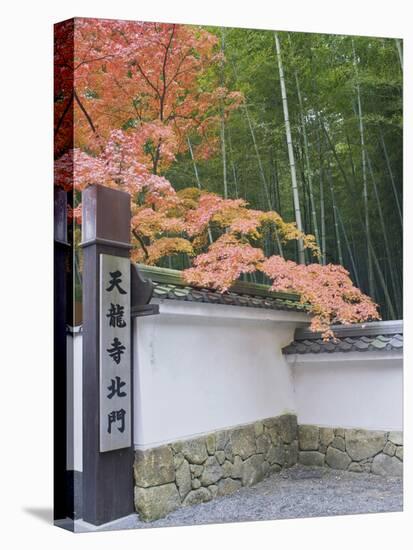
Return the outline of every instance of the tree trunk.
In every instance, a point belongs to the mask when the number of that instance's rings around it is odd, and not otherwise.
[[[228,131],[229,148],[230,152],[231,162],[233,176],[233,180],[235,189],[235,198],[238,198],[238,184],[236,171],[234,161],[232,145],[231,134],[229,128]]]
[[[394,270],[394,265],[391,252],[391,248],[389,242],[388,235],[384,218],[378,190],[375,179],[373,171],[369,154],[367,152],[367,158],[370,175],[377,204],[378,212],[383,236],[385,252],[386,252],[388,266],[390,274],[390,277],[393,289],[393,295],[395,299],[397,314],[399,314],[399,306],[401,299],[399,291],[399,287],[396,281]]]
[[[385,157],[386,163],[390,178],[393,192],[395,199],[397,209],[401,226],[403,229],[403,220],[402,211],[397,191],[393,174],[388,154],[384,139],[383,133],[381,127],[379,127],[380,131],[380,135],[381,143]]]
[[[191,158],[192,160],[195,176],[198,188],[201,190],[201,185],[198,171],[195,159],[193,153],[192,145],[190,141],[189,136],[187,139]],[[211,245],[213,241],[212,234],[209,226],[208,228],[208,238]]]
[[[360,281],[357,268],[353,254],[344,224],[340,212],[340,211],[337,207],[337,211],[338,217],[342,230],[348,253],[353,272],[357,287],[360,288]]]
[[[335,228],[336,239],[338,258],[340,265],[344,266],[339,227],[338,213],[335,198],[334,188],[332,179],[330,163],[327,159],[327,175],[329,183],[331,197],[332,201],[334,226]]]
[[[382,287],[387,305],[390,313],[390,317],[393,319],[397,319],[397,317],[390,295],[388,291],[388,288],[378,261],[377,256],[373,247],[371,247],[371,253],[375,268],[376,268],[377,274]]]
[[[321,229],[321,240],[320,244],[321,256],[321,261],[322,265],[326,265],[326,238],[325,215],[324,190],[324,180],[323,157],[321,143],[321,135],[320,128],[321,124],[319,119],[317,115],[318,122],[317,135],[317,144],[319,159],[319,185],[320,207]]]
[[[349,136],[347,132],[347,130],[345,127],[345,132],[347,145],[348,149],[350,163],[354,187],[354,190],[356,187],[356,173],[353,158],[351,146]]]
[[[401,70],[403,73],[403,54],[400,39],[395,39],[396,46],[398,54],[400,65]]]
[[[221,120],[221,129],[220,133],[221,143],[222,165],[223,165],[223,187],[224,191],[223,194],[225,199],[229,198],[228,197],[227,175],[226,158],[225,132],[225,123],[223,114],[222,113]]]
[[[187,140],[191,158],[192,160],[195,176],[198,188],[201,189],[201,185],[200,181],[197,167],[193,153],[192,145],[189,137],[188,136]]]
[[[360,87],[359,85],[357,63],[356,54],[354,44],[354,40],[352,40],[353,55],[354,67],[356,79],[356,87],[358,111],[360,140],[362,159],[363,194],[364,211],[365,220],[367,252],[367,264],[368,278],[369,294],[373,297],[375,293],[374,284],[374,279],[372,259],[371,246],[372,246],[369,216],[368,197],[367,172],[367,167],[365,143],[363,117],[361,101]]]
[[[280,81],[281,94],[282,98],[286,137],[289,158],[294,206],[296,223],[299,231],[303,231],[302,220],[297,182],[296,171],[290,124],[289,118],[288,103],[284,75],[281,54],[280,42],[276,31],[274,34],[276,55],[277,57]],[[303,239],[298,239],[298,261],[301,265],[305,263],[305,257]]]
[[[363,232],[367,234],[366,226],[361,213],[358,208],[359,204],[358,198],[356,194],[356,190],[351,186],[343,167],[338,157],[331,139],[323,123],[324,132],[327,138],[327,141],[339,168],[345,182],[352,197],[352,201],[356,212]],[[386,282],[384,277],[373,246],[370,242],[371,257],[378,275],[379,281],[382,287],[389,310],[394,317],[396,319],[395,312],[387,286]]]
[[[278,165],[276,155],[274,151],[273,164],[274,182],[275,186],[276,206],[277,211],[282,217],[282,206],[281,201],[280,186],[280,182],[278,172]]]
[[[298,76],[295,70],[295,76],[298,99],[299,103],[301,124],[303,136],[304,147],[304,151],[306,170],[306,177],[308,185],[310,205],[311,209],[311,215],[314,232],[317,245],[320,247],[320,241],[317,218],[314,199],[312,183],[312,174],[310,166],[309,153],[308,140],[305,121],[301,92]],[[321,263],[321,258],[319,260]]]
[[[269,210],[273,210],[273,207],[270,195],[269,190],[264,171],[257,143],[254,129],[252,123],[247,104],[243,102],[242,106],[248,125],[254,148],[255,153],[259,167],[259,171],[265,194]],[[282,244],[277,231],[275,231],[275,234],[277,245],[278,250],[281,257],[284,257],[283,251]],[[238,77],[236,69],[235,64],[233,64],[233,69],[236,81]]]
[[[223,180],[224,198],[227,199],[228,197],[227,174],[226,157],[225,131],[225,118],[224,107],[221,103],[221,129],[220,133],[221,141],[222,167],[223,165]],[[221,51],[224,55],[225,47],[225,30],[223,27],[221,30]],[[224,86],[224,61],[222,61],[221,66],[221,86]]]

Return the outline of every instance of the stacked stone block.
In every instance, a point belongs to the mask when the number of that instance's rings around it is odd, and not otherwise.
[[[403,443],[402,432],[373,431],[360,429],[326,428],[311,425],[299,425],[298,430],[299,452],[299,463],[309,466],[324,466],[340,470],[346,470],[354,472],[365,472],[388,476],[401,476],[403,471]]]
[[[136,452],[134,468],[135,486],[135,507],[142,520],[150,521],[163,517],[179,507],[206,502],[217,496],[227,495],[243,487],[251,486],[273,473],[278,472],[284,467],[290,467],[298,462],[297,419],[295,415],[286,414],[281,416],[260,421],[240,427],[214,432],[204,436],[174,443],[151,449]]]
[[[402,432],[373,431],[358,429],[328,428],[311,425],[297,425],[296,415],[287,414],[263,420],[245,426],[214,432],[201,437],[176,442],[135,453],[134,473],[135,483],[135,507],[142,520],[151,521],[161,518],[180,507],[209,501],[214,497],[227,495],[243,487],[252,486],[269,475],[298,463],[308,466],[329,467],[335,469],[371,473],[387,476],[401,476],[403,469],[403,443]]]

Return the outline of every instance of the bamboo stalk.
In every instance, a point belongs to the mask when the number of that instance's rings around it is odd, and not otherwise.
[[[355,85],[356,89],[358,110],[359,126],[360,139],[362,159],[363,196],[364,210],[366,233],[367,257],[368,282],[370,295],[374,296],[375,291],[374,286],[374,280],[371,247],[371,233],[369,215],[368,195],[367,174],[367,167],[365,143],[363,117],[361,99],[360,89],[354,40],[352,38],[353,61],[356,79]]]
[[[220,130],[221,146],[223,177],[223,190],[224,198],[227,199],[228,197],[227,171],[226,151],[225,134],[225,118],[224,107],[221,100],[221,126]],[[221,32],[221,51],[224,55],[225,47],[225,29],[226,28],[222,27]],[[221,86],[224,86],[224,62],[222,59],[221,68]]]
[[[318,124],[317,133],[317,143],[319,159],[319,185],[320,207],[321,229],[321,261],[322,265],[326,265],[326,235],[325,214],[324,191],[324,177],[323,158],[321,144],[320,128],[321,123],[317,115]]]
[[[274,210],[273,206],[269,192],[267,181],[265,175],[260,153],[258,147],[255,133],[249,112],[247,103],[246,102],[242,104],[242,108],[245,115],[253,144],[256,158],[258,163],[259,171],[265,194],[269,210]],[[284,255],[281,241],[278,234],[278,231],[275,231],[276,242],[280,257],[284,257]],[[239,78],[238,77],[235,65],[233,62],[233,68],[235,79]]]
[[[282,217],[282,207],[281,200],[280,187],[280,183],[278,173],[278,165],[276,155],[274,151],[273,162],[273,171],[274,177],[275,189],[276,203],[277,211]]]
[[[300,116],[304,145],[304,153],[306,168],[306,174],[309,191],[309,195],[311,211],[312,222],[314,230],[315,237],[317,245],[320,247],[320,241],[318,225],[313,191],[312,184],[312,174],[310,166],[309,153],[308,138],[306,128],[301,92],[297,71],[295,71],[295,75],[296,85],[300,111]],[[321,263],[321,258],[319,260]]]
[[[195,176],[198,188],[201,189],[201,185],[200,181],[197,167],[193,153],[192,145],[189,137],[188,136],[187,141],[193,165]]]
[[[344,180],[348,187],[348,189],[352,196],[352,201],[359,219],[360,224],[364,233],[366,234],[366,227],[361,214],[358,208],[359,203],[358,198],[356,195],[356,191],[350,184],[340,160],[337,155],[333,144],[325,126],[323,125],[325,135],[327,136],[327,141],[336,160],[339,168]],[[393,318],[396,318],[394,307],[388,290],[386,282],[384,277],[373,246],[370,242],[370,248],[372,260],[378,276],[379,281],[384,293],[387,304]]]
[[[231,161],[232,170],[235,189],[235,197],[238,198],[238,184],[236,171],[234,161],[233,151],[232,146],[231,133],[228,127],[228,134],[229,146]]]
[[[381,143],[386,161],[386,164],[389,174],[393,192],[399,217],[400,223],[403,229],[403,218],[402,211],[398,195],[392,170],[383,134],[381,127],[379,128],[380,132]]]
[[[387,285],[385,280],[373,246],[371,246],[371,250],[372,258],[375,267],[384,293],[386,302],[389,309],[390,315],[392,319],[397,319],[397,317],[390,295],[388,291]]]
[[[344,223],[343,222],[341,214],[339,209],[337,207],[337,211],[338,217],[342,230],[348,253],[356,282],[357,287],[361,288],[360,287],[360,281],[355,261],[353,254],[347,234]]]
[[[330,162],[327,159],[327,173],[329,184],[333,210],[333,217],[336,237],[337,251],[340,265],[344,266],[340,235],[338,218],[337,207],[335,199],[335,194],[334,189],[331,172]]]
[[[367,159],[370,175],[377,204],[378,211],[381,228],[383,236],[384,244],[390,276],[391,281],[393,289],[393,296],[395,297],[397,313],[399,313],[399,306],[400,300],[399,289],[396,280],[394,270],[394,264],[392,259],[391,248],[389,242],[388,235],[384,218],[381,204],[378,190],[373,171],[370,157],[367,151]]]
[[[195,159],[193,153],[192,145],[189,137],[188,136],[187,140],[192,161],[195,175],[198,188],[201,190],[201,184],[197,167]],[[211,230],[209,226],[207,230],[208,234],[208,238],[211,245],[213,241]]]
[[[291,177],[295,218],[298,230],[302,232],[303,230],[299,196],[297,182],[295,162],[292,141],[291,129],[290,125],[287,94],[286,90],[284,74],[281,56],[281,48],[278,34],[274,32],[275,47],[278,64],[281,92],[285,126],[287,146],[290,166]],[[298,262],[304,265],[305,261],[304,244],[302,239],[298,239]]]
[[[400,39],[395,39],[396,49],[397,49],[400,65],[401,70],[403,73],[403,54],[402,50],[401,43]]]

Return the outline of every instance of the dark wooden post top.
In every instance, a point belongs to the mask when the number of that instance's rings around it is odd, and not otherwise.
[[[82,247],[86,247],[94,244],[99,244],[127,249],[131,248],[130,239],[130,197],[128,193],[106,187],[99,185],[92,185],[82,192]]]
[[[54,189],[54,241],[61,244],[68,245],[67,236],[67,192],[60,188],[56,187]]]

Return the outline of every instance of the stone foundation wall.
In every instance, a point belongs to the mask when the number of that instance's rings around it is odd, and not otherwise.
[[[329,467],[334,469],[372,473],[388,476],[401,476],[403,469],[403,437],[401,432],[372,431],[360,429],[326,428],[310,425],[297,425],[296,415],[287,414],[278,417],[266,419],[241,427],[213,432],[204,436],[177,442],[135,453],[134,473],[135,485],[135,508],[142,520],[151,521],[161,518],[180,507],[208,501],[215,497],[229,494],[243,487],[254,485],[270,474],[278,472],[284,467],[290,467],[298,463],[309,466]]]
[[[218,431],[198,438],[181,441],[135,453],[134,473],[135,483],[135,507],[142,520],[151,521],[163,517],[179,507],[208,501],[217,496],[226,495],[246,486],[251,486],[271,474],[279,471],[284,467],[290,467],[298,462],[297,419],[295,415],[286,414],[232,429]]]
[[[299,463],[311,466],[323,466],[355,472],[365,472],[388,476],[401,476],[403,471],[403,439],[402,432],[373,431],[360,429],[324,428],[313,425],[299,425],[298,430],[299,452]]]

